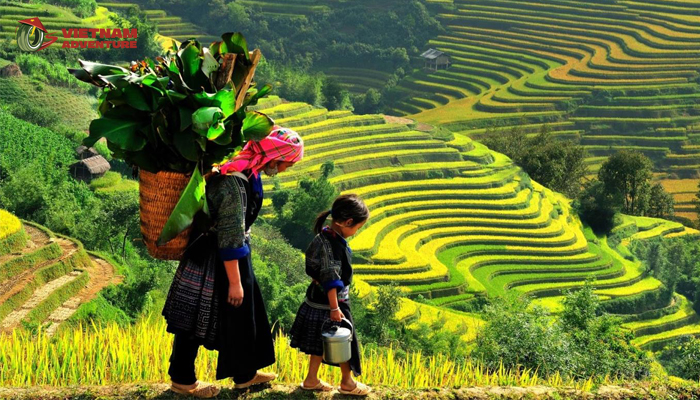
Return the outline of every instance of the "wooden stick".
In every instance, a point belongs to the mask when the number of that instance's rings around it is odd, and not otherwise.
[[[227,53],[222,56],[222,63],[217,73],[215,81],[215,86],[217,90],[221,90],[231,79],[232,73],[234,69],[237,54],[233,53]]]
[[[237,97],[235,109],[238,109],[242,104],[245,98],[247,90],[248,90],[252,82],[256,67],[261,57],[261,51],[258,49],[253,50],[255,51],[250,52],[250,57],[252,64],[240,90]]]

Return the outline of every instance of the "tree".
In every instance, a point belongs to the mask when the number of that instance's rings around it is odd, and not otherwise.
[[[528,308],[528,302],[518,299],[515,295],[496,299],[493,304],[486,307],[486,322],[476,335],[476,345],[471,356],[481,361],[489,369],[496,370],[502,365],[507,368],[525,368],[536,369],[544,376],[557,372],[568,375],[570,368],[572,355],[569,351],[566,334],[560,328],[558,324],[553,324],[547,311],[541,307]]]
[[[110,15],[109,18],[116,26],[123,29],[128,28],[136,28],[139,32],[136,40],[137,44],[137,48],[130,51],[128,56],[135,60],[141,60],[147,57],[152,59],[156,56],[164,52],[161,46],[155,37],[157,30],[155,25],[147,20],[146,14],[137,6],[132,6],[127,9],[125,18],[118,15]]]
[[[614,195],[614,197],[622,200],[622,212],[632,215],[642,215],[647,208],[648,204],[649,189],[650,187],[649,183],[652,177],[652,162],[640,152],[627,150],[622,150],[609,157],[603,164],[598,174],[598,178],[604,185],[606,192]]]
[[[675,202],[672,195],[666,191],[661,184],[657,183],[650,187],[648,208],[645,214],[648,216],[658,218],[673,218]]]
[[[573,208],[581,218],[585,222],[597,233],[608,233],[614,227],[614,217],[616,213],[620,211],[620,201],[616,199],[614,195],[607,192],[602,182],[595,179],[584,184],[584,188],[572,205]]]
[[[225,5],[228,9],[228,17],[234,28],[232,31],[245,32],[249,31],[252,26],[252,22],[248,11],[246,7],[235,1],[232,1]]]
[[[670,343],[662,350],[658,358],[661,363],[667,370],[671,374],[686,379],[697,381],[700,377],[700,340],[691,336],[681,336]]]
[[[481,142],[495,152],[503,153],[515,161],[518,155],[525,147],[527,138],[525,133],[519,124],[506,131],[493,127],[488,127]]]
[[[571,328],[584,331],[588,330],[591,324],[595,320],[600,302],[599,297],[593,291],[592,282],[589,278],[582,289],[575,292],[567,291],[566,296],[563,301],[564,309],[561,315],[561,320],[564,325]]]
[[[104,212],[103,220],[99,224],[101,228],[102,235],[98,236],[103,240],[106,241],[112,254],[121,254],[123,260],[125,256],[126,243],[140,236],[139,195],[139,191],[112,191],[102,197],[102,204]]]
[[[324,99],[324,106],[330,110],[352,110],[352,104],[350,100],[349,91],[345,90],[337,79],[326,77],[323,83],[322,91]]]
[[[585,163],[586,152],[583,146],[567,141],[557,140],[551,133],[551,129],[544,123],[538,134],[529,139],[520,126],[515,126],[507,132],[501,132],[493,128],[488,129],[483,143],[491,149],[509,156],[515,163],[522,167],[532,179],[549,188],[563,193],[572,198],[576,197],[581,190],[581,182],[587,173],[587,167]]]
[[[304,250],[313,237],[313,227],[315,219],[320,212],[326,210],[330,207],[338,192],[328,179],[333,170],[333,162],[323,163],[321,176],[316,179],[304,178],[300,180],[296,189],[275,192],[272,200],[277,216],[273,223],[293,246]]]
[[[366,114],[377,113],[381,112],[382,104],[382,95],[380,91],[374,88],[369,88],[366,93],[359,94],[354,96],[353,99],[354,108],[355,108],[354,112],[358,114]]]

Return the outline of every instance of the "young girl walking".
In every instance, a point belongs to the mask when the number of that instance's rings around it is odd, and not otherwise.
[[[316,235],[306,250],[306,272],[313,280],[307,290],[305,299],[299,309],[295,320],[290,331],[291,347],[299,349],[310,356],[309,371],[300,388],[307,390],[331,391],[334,387],[318,378],[318,373],[321,363],[331,364],[323,360],[323,350],[322,331],[324,323],[329,326],[328,320],[339,322],[345,317],[354,326],[349,303],[349,288],[351,284],[353,271],[351,266],[352,252],[346,240],[360,229],[369,218],[369,211],[366,205],[356,194],[340,195],[333,203],[331,210],[320,213],[316,220],[314,230]],[[352,374],[358,377],[361,373],[359,349],[357,337],[353,328],[353,336],[351,344],[351,360],[340,364],[342,376],[339,392],[345,394],[363,396],[368,394],[371,390],[368,386],[354,380]],[[333,217],[330,226],[322,226],[329,216]]]

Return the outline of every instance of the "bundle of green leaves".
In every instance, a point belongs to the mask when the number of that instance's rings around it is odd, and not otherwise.
[[[91,122],[89,136],[82,141],[85,146],[93,146],[100,138],[105,138],[114,158],[121,159],[149,172],[172,171],[191,175],[190,180],[164,228],[158,241],[161,246],[191,225],[194,216],[200,209],[207,213],[204,175],[211,167],[233,157],[246,141],[263,139],[272,129],[274,121],[263,113],[246,111],[247,105],[253,105],[272,89],[268,84],[259,90],[251,88],[254,71],[261,54],[259,49],[249,53],[246,41],[242,34],[229,32],[222,35],[222,40],[212,43],[210,48],[202,47],[196,39],[191,39],[169,49],[165,56],[132,63],[130,68],[96,63],[80,60],[81,69],[68,69],[72,74],[82,81],[104,88],[98,102],[99,118]]]

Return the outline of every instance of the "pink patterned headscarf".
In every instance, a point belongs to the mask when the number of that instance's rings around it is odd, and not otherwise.
[[[259,172],[263,169],[268,162],[274,160],[288,162],[296,162],[302,159],[303,155],[303,142],[298,133],[290,129],[275,125],[270,133],[264,138],[259,141],[248,141],[240,153],[230,160],[218,167],[222,175],[238,171],[251,170],[253,175],[258,176]]]

